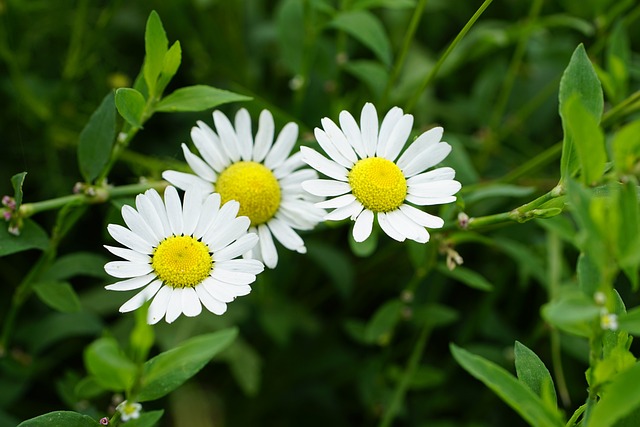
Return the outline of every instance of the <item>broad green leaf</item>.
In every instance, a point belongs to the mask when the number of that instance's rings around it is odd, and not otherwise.
[[[350,248],[353,254],[359,257],[365,258],[371,256],[375,251],[378,245],[379,232],[377,227],[373,227],[371,235],[363,242],[356,242],[353,237],[352,228],[350,230],[348,236],[348,240]]]
[[[93,376],[88,376],[78,381],[73,390],[76,398],[81,399],[92,399],[96,397],[106,393],[108,390],[101,386]]]
[[[307,254],[327,275],[330,279],[332,285],[335,286],[340,295],[345,298],[350,295],[354,284],[355,272],[349,255],[338,248],[316,241],[309,241],[307,244]]]
[[[577,267],[578,284],[585,295],[594,295],[598,290],[603,281],[602,274],[598,266],[590,256],[583,253],[581,253],[578,258]]]
[[[330,25],[347,33],[366,46],[388,67],[391,62],[391,46],[384,27],[377,17],[373,14],[365,10],[355,11],[342,12],[336,16]]]
[[[145,363],[140,392],[138,398],[140,402],[158,399],[174,390],[202,369],[215,355],[228,346],[234,341],[238,333],[236,327],[209,334],[198,336],[190,339],[173,349],[167,351],[156,356]]]
[[[142,127],[142,119],[146,105],[146,101],[141,93],[134,89],[128,88],[121,88],[116,90],[115,97],[115,102],[117,109],[120,114],[132,127],[137,128]]]
[[[297,0],[284,0],[280,2],[276,12],[276,24],[278,40],[278,47],[281,53],[280,59],[285,67],[293,74],[298,75],[302,73],[302,68],[305,46],[305,32],[311,30],[305,24],[305,14],[304,3]]]
[[[227,103],[252,100],[246,96],[223,90],[204,85],[196,85],[178,89],[164,98],[156,105],[155,110],[160,112],[191,111],[198,111],[207,110],[218,106]]]
[[[619,420],[629,414],[640,405],[640,387],[637,386],[640,382],[640,364],[636,363],[633,367],[618,374],[612,382],[607,385],[598,404],[595,407],[589,419],[589,425],[593,426],[604,427],[612,426]]]
[[[176,41],[170,48],[165,55],[163,62],[163,66],[157,86],[157,95],[160,95],[177,72],[181,63],[182,55],[181,46],[179,41]]]
[[[143,72],[145,81],[149,90],[150,96],[156,96],[156,84],[159,76],[163,69],[164,59],[168,49],[168,40],[160,18],[155,10],[150,13],[147,22],[145,32],[145,58],[143,68]]]
[[[557,398],[552,377],[545,365],[534,352],[520,342],[516,341],[514,346],[515,364],[518,379],[524,383],[537,395],[545,402],[548,402],[552,408],[557,408]]]
[[[594,301],[590,299],[583,293],[576,289],[564,289],[559,298],[550,302],[542,307],[542,315],[544,319],[552,325],[564,331],[577,335],[585,337],[590,337],[593,331],[592,325],[599,317],[601,309]]]
[[[640,336],[640,307],[637,307],[628,311],[626,314],[620,315],[618,319],[619,329],[626,331],[636,336]]]
[[[81,275],[91,277],[105,279],[110,277],[104,270],[104,265],[110,260],[102,255],[90,252],[75,252],[63,256],[57,259],[47,271],[46,275],[49,280],[64,280]]]
[[[63,282],[48,281],[46,282],[40,282],[34,285],[34,290],[39,299],[50,307],[58,311],[67,313],[80,311],[81,307],[80,301],[76,293],[69,283]]]
[[[596,120],[598,124],[602,115],[604,102],[601,85],[590,61],[582,44],[580,44],[574,52],[568,65],[561,78],[559,94],[559,110],[563,125],[564,135],[561,163],[561,176],[563,180],[573,176],[579,167],[575,145],[575,140],[564,116],[564,104],[575,95],[579,97],[579,102]]]
[[[108,93],[105,97],[80,134],[79,139],[77,152],[80,171],[86,182],[91,182],[98,177],[101,172],[108,162],[110,157],[116,133],[116,111],[113,91]]]
[[[462,283],[472,288],[484,291],[489,291],[493,290],[493,285],[485,278],[480,274],[470,269],[460,266],[458,266],[452,270],[449,270],[442,262],[436,266],[438,271],[439,272],[444,275]]]
[[[616,132],[612,140],[613,162],[613,167],[618,174],[633,174],[636,166],[640,158],[640,120],[636,120],[626,125]]]
[[[563,123],[565,131],[569,130],[569,134],[573,141],[573,146],[576,151],[581,171],[581,177],[583,182],[587,185],[597,182],[603,175],[607,158],[605,150],[605,140],[603,132],[598,125],[599,119],[593,116],[585,107],[579,94],[575,93],[563,103],[562,110]]]
[[[433,328],[444,327],[456,321],[460,317],[458,312],[450,307],[439,304],[428,304],[416,307],[413,311],[412,319],[416,321],[416,323],[427,324]]]
[[[22,172],[12,176],[11,180],[13,187],[14,191],[15,209],[17,211],[19,210],[22,203],[23,196],[23,192],[22,188],[27,172]]]
[[[84,356],[85,365],[89,373],[94,376],[97,382],[102,386],[109,390],[119,392],[128,390],[132,386],[135,379],[137,370],[136,366],[124,353],[114,338],[107,337],[97,339],[85,349]]]
[[[130,420],[125,423],[126,427],[151,427],[156,426],[159,421],[164,414],[164,410],[155,410],[157,411],[142,412],[137,419]]]
[[[482,382],[510,406],[525,420],[531,425],[539,427],[563,427],[564,425],[558,412],[546,405],[529,387],[498,365],[458,347],[454,344],[450,344],[451,352],[458,363],[473,376]]]
[[[375,99],[380,99],[387,83],[388,77],[388,72],[386,68],[377,61],[365,60],[353,60],[344,64],[344,69],[349,73],[365,84],[373,95]]]
[[[388,301],[378,308],[366,326],[365,333],[365,339],[370,343],[375,343],[386,346],[394,329],[401,317],[401,312],[403,305],[401,301],[393,299],[395,300]]]
[[[394,9],[413,8],[416,4],[416,0],[356,0],[351,7],[353,9],[370,9],[376,7],[381,7]]]
[[[20,334],[26,342],[30,352],[38,354],[44,351],[52,345],[69,338],[78,337],[94,337],[100,334],[104,327],[100,319],[95,315],[86,312],[66,313],[54,312],[38,321],[29,322],[25,327],[20,329]],[[46,329],[42,328],[43,323],[47,325]]]
[[[220,354],[219,358],[227,362],[236,381],[245,394],[249,396],[254,396],[258,393],[260,386],[262,374],[262,361],[258,352],[244,340],[238,339],[224,351]]]
[[[0,256],[4,256],[31,249],[38,249],[43,250],[47,248],[49,243],[49,239],[45,231],[36,223],[29,219],[25,219],[20,230],[20,235],[16,236],[8,232],[7,224],[0,223]]]
[[[100,423],[89,416],[70,411],[55,411],[25,421],[19,424],[18,427],[68,427],[100,427]]]

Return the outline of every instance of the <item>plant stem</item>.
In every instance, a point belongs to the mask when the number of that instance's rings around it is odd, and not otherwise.
[[[560,141],[545,150],[533,158],[497,180],[498,182],[505,183],[513,182],[524,176],[545,166],[559,157],[562,151],[562,141]]]
[[[494,0],[485,0],[480,7],[470,19],[458,34],[440,57],[430,72],[425,78],[420,86],[413,96],[406,105],[405,109],[408,113],[413,109],[426,88],[435,77],[442,65],[449,55],[457,46],[484,11],[492,2]]]
[[[567,423],[565,427],[572,427],[576,425],[576,422],[580,415],[583,414],[586,408],[586,404],[583,404],[575,411],[571,418]]]
[[[614,124],[625,116],[633,113],[640,110],[640,91],[636,91],[628,97],[613,108],[605,113],[602,118],[601,123],[602,127],[607,127]]]

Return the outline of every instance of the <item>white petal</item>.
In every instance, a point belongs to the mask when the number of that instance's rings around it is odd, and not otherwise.
[[[176,189],[169,185],[165,190],[164,195],[166,210],[172,233],[179,237],[183,232],[183,218],[182,207],[180,199]]]
[[[339,208],[347,205],[351,203],[356,199],[353,194],[349,193],[349,194],[342,195],[331,199],[329,199],[323,202],[316,203],[315,206],[324,209]]]
[[[138,194],[136,197],[136,208],[138,212],[142,217],[153,233],[157,241],[161,241],[165,236],[165,229],[160,216],[153,206],[152,202],[149,199],[146,194]],[[155,192],[155,190],[146,190],[151,191]]]
[[[315,170],[306,168],[294,172],[279,181],[283,197],[296,195],[297,194],[304,194],[301,186],[302,182],[307,181],[314,179],[317,179],[317,174]]]
[[[113,277],[122,278],[139,277],[149,273],[154,270],[149,263],[141,263],[126,261],[112,261],[105,264],[104,268],[107,273]]]
[[[339,181],[331,180],[316,179],[303,182],[302,187],[305,191],[318,196],[336,196],[351,192],[351,187],[348,183]]]
[[[362,242],[367,239],[370,235],[372,231],[374,215],[372,211],[365,209],[357,218],[354,225],[353,230],[353,237],[356,242]]]
[[[267,267],[272,269],[276,267],[278,260],[278,254],[270,231],[266,225],[262,224],[258,227],[259,242],[259,246],[261,255],[264,262]]]
[[[143,217],[132,207],[128,205],[124,205],[121,210],[121,213],[124,220],[129,229],[142,238],[148,243],[154,247],[159,241],[155,236],[155,234],[146,223]]]
[[[239,144],[237,136],[229,119],[220,111],[217,110],[213,112],[213,119],[223,148],[225,152],[231,160],[232,162],[236,162],[240,160],[240,155],[238,147]]]
[[[442,167],[430,171],[418,174],[413,176],[407,180],[407,185],[411,186],[411,185],[434,181],[445,180],[450,180],[455,178],[455,170],[450,167]]]
[[[378,222],[382,230],[390,237],[397,241],[402,242],[406,240],[405,236],[397,230],[394,227],[390,222],[387,213],[381,212],[377,214]]]
[[[184,288],[174,288],[169,300],[167,307],[165,320],[169,323],[173,323],[180,315],[183,311],[183,301],[182,296],[184,292]]]
[[[217,315],[221,315],[225,313],[227,308],[226,304],[218,300],[209,294],[202,284],[196,287],[195,290],[200,300],[207,310]]]
[[[333,221],[342,220],[348,218],[355,219],[365,207],[357,200],[355,200],[347,205],[336,209],[324,216],[324,220],[335,220]]]
[[[174,290],[172,287],[165,285],[160,290],[155,297],[151,303],[147,315],[147,322],[150,324],[155,324],[162,319],[165,315],[172,295]]]
[[[314,128],[314,134],[316,139],[320,146],[331,159],[341,165],[347,168],[351,168],[354,163],[343,156],[338,148],[334,144],[333,142],[325,132],[319,128]]]
[[[278,167],[273,170],[274,176],[278,179],[285,177],[294,170],[306,165],[302,160],[302,154],[298,151],[293,154],[288,158]]]
[[[251,222],[249,218],[242,215],[241,217],[235,218],[224,227],[218,228],[219,231],[212,241],[212,245],[209,246],[210,250],[214,252],[224,248],[247,232]]]
[[[131,298],[120,307],[119,311],[122,313],[129,312],[138,308],[142,306],[142,305],[156,294],[162,285],[162,282],[159,280],[155,280]]]
[[[378,139],[378,119],[375,107],[370,103],[366,103],[363,108],[361,114],[361,120],[360,125],[363,144],[368,158],[375,156]]]
[[[211,274],[211,277],[221,282],[228,283],[234,285],[246,285],[254,282],[257,277],[253,274],[249,273],[230,270],[227,270],[216,265]]]
[[[207,197],[201,209],[201,214],[193,234],[198,238],[201,238],[212,225],[218,213],[220,205],[221,199],[220,195],[217,193],[212,193]]]
[[[108,232],[117,242],[140,253],[151,254],[153,249],[151,245],[130,230],[120,225],[114,224],[109,224],[107,227]]]
[[[389,160],[394,161],[404,146],[411,132],[413,124],[413,116],[408,114],[403,116],[402,116],[388,137],[385,151],[383,156]]]
[[[215,298],[220,301],[226,303],[232,302],[238,296],[238,292],[243,293],[241,289],[234,289],[234,286],[221,282],[209,277],[202,284],[208,293]]]
[[[208,231],[203,235],[202,240],[211,248],[220,246],[217,242],[218,236],[236,217],[239,210],[239,202],[232,200],[223,205],[218,212]]]
[[[253,141],[251,119],[249,113],[245,108],[241,108],[236,114],[235,119],[235,129],[237,134],[239,145],[239,151],[243,161],[248,161],[252,160]]]
[[[108,290],[119,291],[125,291],[137,289],[144,286],[148,284],[156,277],[155,273],[151,273],[143,276],[135,277],[117,282],[104,287]]]
[[[230,163],[230,160],[227,154],[225,153],[219,138],[217,134],[205,123],[201,121],[197,122],[198,127],[193,127],[191,131],[191,138],[194,144],[203,158],[215,171],[220,172],[224,170]]]
[[[151,259],[148,254],[144,254],[128,249],[106,245],[104,245],[105,248],[111,252],[111,253],[128,261],[140,263],[150,263]]]
[[[410,219],[399,210],[388,212],[387,216],[394,229],[401,233],[407,238],[415,241],[419,243],[426,243],[429,239],[429,234],[425,228],[417,224]]]
[[[387,149],[389,136],[390,136],[394,128],[400,119],[403,115],[403,110],[398,107],[392,107],[387,113],[383,119],[381,124],[379,133],[378,138],[378,144],[376,148],[376,156],[380,157],[384,157]]]
[[[197,188],[204,192],[212,192],[214,187],[212,183],[205,180],[196,175],[172,170],[169,170],[162,172],[162,178],[174,186],[183,190],[193,188]]]
[[[181,144],[181,145],[185,159],[190,167],[195,173],[197,175],[204,180],[210,182],[216,182],[217,176],[213,169],[208,165],[200,158],[192,153],[189,149],[185,143]]]
[[[214,262],[223,261],[229,260],[237,257],[247,252],[252,248],[258,243],[258,235],[251,233],[247,233],[249,234],[244,235],[234,242],[225,248],[220,250],[213,254]]]
[[[344,110],[340,113],[339,118],[341,128],[347,139],[359,158],[366,158],[367,156],[360,130],[356,121],[348,111]]]
[[[412,206],[406,204],[402,204],[399,208],[406,216],[416,223],[424,227],[433,228],[441,228],[444,224],[444,220],[439,217],[430,214],[420,210]]]
[[[408,193],[405,200],[414,204],[422,206],[444,204],[451,203],[456,201],[456,196],[429,197],[421,197],[409,194]]]
[[[304,241],[302,239],[292,228],[282,221],[277,218],[272,218],[267,224],[268,227],[273,235],[285,248],[301,253],[306,253],[306,249],[304,245]]]
[[[194,288],[187,287],[183,289],[182,300],[182,308],[185,315],[189,317],[194,317],[200,314],[202,310],[202,306],[200,301]]]
[[[309,230],[314,228],[323,218],[326,213],[324,209],[317,208],[310,202],[299,200],[283,200],[275,217],[286,222],[293,228],[301,230]]]
[[[359,160],[356,154],[342,130],[331,120],[327,118],[322,118],[321,123],[327,135],[343,157],[353,164]]]
[[[442,180],[440,181],[435,181],[416,184],[408,186],[408,193],[420,197],[435,197],[450,196],[456,193],[461,189],[461,185],[458,181],[452,180]]]
[[[452,147],[447,143],[441,142],[429,148],[413,159],[409,161],[406,167],[401,168],[406,177],[410,177],[419,173],[439,163],[446,158],[451,151]]]
[[[397,164],[402,170],[410,161],[430,147],[435,145],[441,140],[443,133],[443,127],[435,127],[423,133],[417,138],[411,144],[397,161]]]
[[[255,139],[255,143],[253,149],[253,161],[260,163],[264,160],[268,152],[270,151],[274,136],[274,130],[275,126],[272,114],[267,110],[263,110],[259,117],[259,124],[257,133]]]
[[[157,214],[160,221],[162,225],[164,231],[162,235],[163,238],[171,235],[171,229],[166,212],[165,206],[160,196],[156,190],[150,189],[145,192],[145,195],[151,206],[151,209]]]
[[[193,235],[195,229],[199,221],[205,195],[204,193],[197,189],[191,189],[186,191],[184,196],[183,219],[183,233],[188,236]]]
[[[258,260],[254,259],[234,259],[216,263],[216,268],[218,268],[230,271],[237,271],[241,272],[250,273],[256,275],[264,271],[264,267],[263,263]]]
[[[279,134],[273,146],[264,161],[264,165],[269,169],[273,170],[284,163],[296,142],[298,135],[298,124],[291,122],[286,124]]]
[[[303,161],[321,173],[331,178],[342,181],[348,181],[347,177],[348,173],[347,169],[335,162],[326,158],[316,151],[303,145],[300,149]]]

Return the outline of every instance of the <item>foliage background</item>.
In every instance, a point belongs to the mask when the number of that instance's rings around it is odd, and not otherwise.
[[[390,404],[420,333],[428,333],[427,344],[401,403],[397,426],[524,426],[516,414],[451,359],[450,341],[512,369],[514,339],[524,343],[551,366],[549,329],[538,313],[548,299],[549,265],[560,265],[563,281],[575,281],[576,243],[569,217],[496,227],[476,233],[455,231],[457,212],[478,216],[510,210],[549,190],[558,182],[560,150],[552,148],[563,138],[557,100],[559,80],[576,45],[584,42],[593,64],[612,77],[604,99],[613,106],[639,88],[640,7],[633,1],[605,0],[522,1],[495,0],[414,104],[415,134],[439,124],[455,150],[445,163],[454,167],[463,186],[458,204],[440,210],[450,226],[426,245],[399,244],[381,235],[375,252],[366,258],[353,253],[348,241],[349,225],[326,225],[306,236],[308,256],[282,252],[278,269],[261,274],[250,296],[236,300],[222,318],[207,314],[157,327],[158,349],[164,349],[192,335],[238,324],[242,338],[186,385],[155,406],[168,408],[162,426],[376,425]],[[463,0],[429,0],[396,83],[385,96],[386,75],[400,51],[416,1],[330,0],[239,1],[189,0],[166,2],[0,0],[0,151],[0,181],[3,194],[11,194],[10,177],[26,169],[25,203],[69,194],[80,177],[75,150],[80,131],[108,90],[133,83],[144,55],[144,22],[153,8],[160,14],[170,41],[181,40],[183,64],[167,91],[191,84],[207,84],[254,97],[243,105],[256,117],[263,107],[273,111],[278,129],[289,120],[300,123],[303,143],[313,144],[312,130],[325,115],[335,120],[342,108],[357,114],[366,100],[375,102],[381,114],[393,105],[407,106],[444,50],[482,2]],[[118,221],[120,201],[92,207],[60,245],[59,257],[77,268],[70,281],[82,299],[80,313],[56,313],[32,297],[20,312],[11,364],[0,379],[0,426],[10,426],[41,413],[66,408],[104,415],[110,403],[109,395],[83,400],[73,387],[84,374],[82,348],[107,330],[124,342],[133,324],[132,316],[116,313],[127,295],[105,291],[106,223]],[[182,161],[179,143],[189,141],[189,130],[198,119],[211,123],[210,112],[154,115],[110,175],[110,182],[121,185],[160,177],[160,172]],[[563,334],[562,359],[570,399],[564,409],[571,414],[587,397],[584,371],[588,365],[586,341]],[[7,310],[13,290],[38,255],[32,251],[0,258],[0,314]],[[333,19],[343,10],[369,10],[384,29],[369,34],[364,26],[343,27]],[[456,276],[445,267],[445,251],[452,246],[465,259]],[[629,307],[640,303],[623,277],[617,287]],[[34,219],[49,231],[53,225],[54,214],[43,213]],[[611,50],[624,49],[622,69],[610,63]],[[374,37],[376,47],[353,36],[352,31]],[[518,169],[532,158],[543,158],[529,170]],[[223,105],[224,112],[233,113],[241,104]]]

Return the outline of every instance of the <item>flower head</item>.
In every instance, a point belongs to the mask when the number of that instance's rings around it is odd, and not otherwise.
[[[305,253],[306,249],[302,239],[295,230],[310,230],[321,220],[326,211],[313,205],[319,200],[302,191],[301,182],[318,177],[316,172],[308,168],[301,168],[304,164],[299,153],[289,156],[297,139],[298,127],[294,122],[286,124],[274,142],[274,120],[270,112],[264,109],[260,115],[258,129],[254,140],[251,128],[251,119],[247,110],[241,108],[236,115],[234,126],[223,113],[214,110],[213,118],[217,133],[206,124],[200,121],[192,128],[191,137],[202,158],[192,153],[186,145],[182,144],[185,159],[196,175],[175,171],[164,171],[163,178],[181,189],[199,188],[205,191],[219,193],[223,204],[233,199],[240,203],[240,214],[249,217],[252,231],[260,235],[259,244],[244,256],[261,260],[270,268],[277,266],[278,256],[273,237],[289,250]]]
[[[125,422],[130,420],[139,418],[142,407],[140,403],[134,402],[130,403],[126,400],[119,404],[116,408],[121,414],[121,421]]]
[[[170,186],[165,189],[164,203],[158,193],[152,189],[136,197],[136,209],[125,204],[122,209],[122,215],[127,227],[113,224],[108,224],[108,230],[112,237],[127,248],[104,246],[111,252],[125,261],[111,261],[105,265],[106,272],[112,276],[125,279],[107,286],[106,289],[120,291],[144,288],[119,308],[122,313],[137,309],[153,297],[148,313],[148,322],[153,325],[166,316],[166,322],[171,323],[183,313],[190,317],[200,315],[203,304],[210,312],[221,315],[225,312],[227,303],[252,291],[249,284],[254,282],[257,274],[263,271],[263,264],[257,260],[233,259],[249,251],[257,244],[258,238],[255,233],[246,233],[251,220],[244,216],[237,217],[239,204],[233,200],[221,207],[220,195],[213,193],[204,198],[202,193],[196,189],[187,190],[182,204],[175,188]]]
[[[315,128],[315,136],[320,146],[331,159],[308,147],[301,147],[302,160],[331,179],[314,179],[302,183],[304,189],[314,195],[331,198],[315,206],[335,209],[325,216],[325,220],[342,220],[348,218],[355,220],[353,235],[356,242],[364,241],[370,236],[375,215],[381,228],[392,238],[399,241],[409,239],[422,243],[427,242],[430,237],[425,227],[440,228],[445,223],[442,219],[416,208],[411,204],[422,206],[449,203],[455,201],[455,193],[461,188],[461,184],[454,180],[455,172],[451,167],[443,167],[427,172],[425,170],[441,162],[451,151],[451,145],[440,141],[443,131],[439,126],[422,134],[400,155],[412,128],[414,117],[396,106],[388,112],[379,128],[376,108],[368,102],[363,108],[359,127],[351,114],[345,110],[340,113],[340,128],[328,118],[321,119],[323,129]]]

